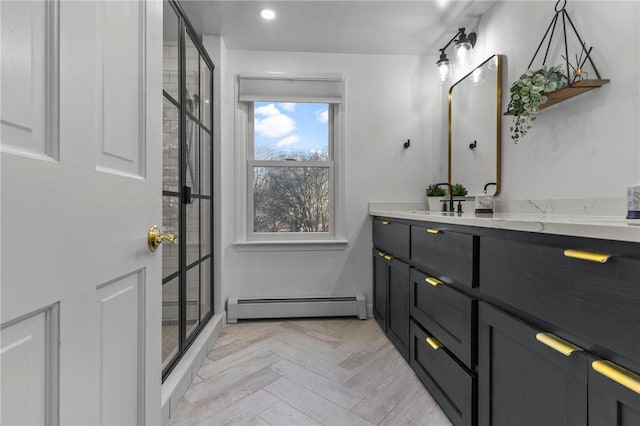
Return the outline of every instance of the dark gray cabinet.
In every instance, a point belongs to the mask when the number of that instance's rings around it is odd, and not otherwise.
[[[383,257],[387,256],[384,252],[374,249],[373,252],[373,263],[374,267],[373,274],[373,280],[374,284],[373,289],[373,313],[374,317],[384,332],[387,332],[388,291],[389,269],[387,260]]]
[[[374,304],[373,309],[374,317],[389,338],[403,356],[408,360],[409,352],[409,265],[380,250],[374,250],[373,254],[374,260]]]
[[[374,316],[380,326],[405,359],[409,359],[409,278],[410,265],[404,261],[410,258],[410,229],[409,225],[389,220],[376,218],[373,224],[373,232],[374,248],[373,252],[374,278],[374,297],[373,310]]]
[[[594,362],[602,361],[591,358],[590,361],[591,367],[588,378],[589,382],[589,425],[640,426],[640,393],[624,386],[598,372],[593,368]],[[612,365],[612,374],[619,373],[635,378],[636,388],[640,392],[640,377],[632,372],[618,369]]]
[[[420,379],[455,425],[512,426],[640,426],[640,244],[636,243],[403,220],[376,218],[374,222],[374,315],[389,338],[405,356]]]
[[[389,263],[388,298],[388,310],[387,335],[405,359],[409,360],[409,273],[410,269],[409,265],[396,259],[392,259]]]
[[[479,425],[496,426],[583,426],[587,425],[587,380],[588,360],[586,355],[578,351],[566,356],[538,341],[536,335],[542,331],[536,329],[514,317],[502,312],[485,302],[479,302],[479,355],[478,377],[479,387]]]

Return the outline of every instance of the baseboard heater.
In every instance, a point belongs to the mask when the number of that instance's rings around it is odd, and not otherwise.
[[[367,319],[365,297],[362,295],[343,297],[314,297],[292,298],[229,298],[227,305],[227,323],[237,323],[237,319],[295,318],[306,317],[351,316],[356,316],[362,320]]]

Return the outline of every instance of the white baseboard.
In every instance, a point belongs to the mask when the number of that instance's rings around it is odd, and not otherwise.
[[[367,317],[369,318],[373,318],[373,304],[367,304]]]
[[[162,385],[162,424],[166,425],[173,414],[182,398],[218,337],[225,321],[226,314],[216,314],[211,319],[170,374]]]

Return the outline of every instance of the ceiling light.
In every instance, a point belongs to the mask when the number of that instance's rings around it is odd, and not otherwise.
[[[261,17],[266,20],[272,20],[274,19],[276,15],[274,11],[270,9],[262,9],[260,13]]]

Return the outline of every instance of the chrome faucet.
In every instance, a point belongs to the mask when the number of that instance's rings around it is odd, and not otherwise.
[[[449,210],[450,212],[454,212],[454,205],[452,191],[452,186],[451,184],[447,182],[442,182],[444,183],[437,183],[435,184],[436,186],[447,185],[449,189]]]

